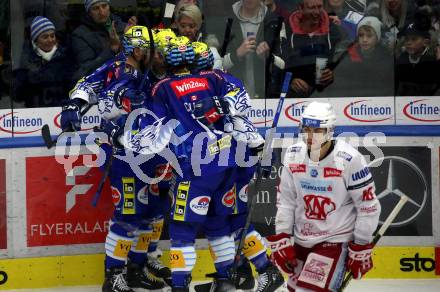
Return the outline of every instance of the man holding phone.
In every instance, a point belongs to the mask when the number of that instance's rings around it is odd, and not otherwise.
[[[264,73],[265,63],[268,59],[270,48],[273,38],[278,37],[274,35],[275,28],[277,24],[277,18],[264,4],[262,0],[241,0],[236,2],[232,5],[232,9],[234,20],[232,27],[232,34],[234,37],[229,45],[227,53],[224,57],[224,69],[243,81],[247,90],[252,98],[264,98],[265,72]]]

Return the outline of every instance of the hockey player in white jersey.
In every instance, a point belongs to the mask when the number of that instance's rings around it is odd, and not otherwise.
[[[373,267],[371,256],[373,233],[377,227],[381,208],[375,193],[375,187],[372,176],[362,155],[345,141],[332,139],[336,117],[331,105],[327,103],[313,102],[303,111],[299,128],[303,141],[289,147],[285,155],[277,197],[277,211],[275,223],[276,235],[268,236],[267,239],[272,250],[272,259],[288,276],[288,291],[304,292],[309,291],[337,291],[341,284],[346,270],[351,271],[356,279],[360,278]]]

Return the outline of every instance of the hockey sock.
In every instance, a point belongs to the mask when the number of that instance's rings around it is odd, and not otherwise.
[[[216,269],[219,278],[228,278],[228,272],[232,266],[234,261],[235,251],[235,245],[234,240],[232,236],[222,236],[220,237],[208,237],[209,247]]]
[[[119,267],[124,266],[127,260],[127,257],[132,245],[134,237],[133,232],[128,230],[117,223],[113,223],[110,227],[110,229],[107,235],[105,243],[105,248],[106,254],[105,265],[106,269],[114,267]]]
[[[172,273],[172,281],[173,287],[186,287],[189,285],[191,273],[196,262],[197,255],[195,251],[194,242],[191,243],[187,242],[180,242],[172,241],[170,251],[170,265]]]
[[[157,217],[153,219],[153,230],[151,239],[150,244],[148,249],[148,253],[151,253],[156,251],[161,235],[163,228],[164,221],[163,217]]]
[[[152,235],[153,231],[152,227],[147,225],[143,225],[136,231],[136,235],[133,241],[130,252],[128,256],[131,261],[141,266],[143,265],[146,259],[147,253]]]
[[[252,230],[247,234],[243,248],[243,254],[246,258],[252,262],[256,269],[259,273],[265,270],[270,263],[266,253],[267,248],[264,241],[261,236],[256,230]]]

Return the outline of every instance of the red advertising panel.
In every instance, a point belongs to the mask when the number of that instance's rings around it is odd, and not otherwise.
[[[7,247],[7,228],[6,205],[6,173],[5,160],[1,159],[0,162],[0,249],[6,249]]]
[[[107,181],[96,208],[91,205],[102,173],[97,167],[91,167],[83,163],[84,156],[79,156],[71,170],[66,173],[63,165],[58,163],[54,157],[32,157],[26,158],[26,188],[27,218],[27,242],[29,247],[40,246],[97,243],[104,242],[105,237],[108,230],[108,222],[114,208],[111,198],[109,185]]]

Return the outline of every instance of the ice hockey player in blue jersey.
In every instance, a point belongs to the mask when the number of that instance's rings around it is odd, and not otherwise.
[[[246,144],[246,155],[257,155],[262,149],[264,145],[264,140],[258,132],[252,123],[247,117],[247,113],[251,107],[249,96],[241,81],[233,76],[221,70],[213,70],[218,74],[222,76],[229,85],[229,91],[225,98],[229,106],[229,113],[225,118],[226,126],[225,131],[232,134],[233,137],[237,142]],[[242,261],[237,270],[236,285],[237,289],[252,289],[254,283],[251,269],[247,260],[251,261],[259,274],[258,286],[256,291],[273,291],[280,287],[284,282],[281,274],[276,267],[271,264],[266,254],[267,249],[264,241],[259,233],[251,225],[247,232]],[[236,165],[235,191],[238,194],[236,211],[228,217],[231,228],[231,233],[237,243],[240,240],[248,211],[247,206],[247,187],[255,172],[255,165],[246,166],[242,165]],[[192,43],[194,49],[196,58],[194,66],[195,70],[202,72],[212,70],[213,62],[213,57],[207,45],[199,42]]]
[[[241,205],[245,205],[245,196],[241,197],[242,203],[237,195],[237,183],[240,172],[236,162],[237,142],[226,130],[225,122],[229,112],[229,105],[225,97],[236,89],[215,71],[205,71],[194,74],[189,71],[189,65],[194,62],[194,50],[185,37],[180,37],[171,41],[171,45],[165,52],[167,62],[171,68],[171,76],[156,84],[152,91],[153,103],[149,108],[154,112],[155,120],[148,120],[140,132],[125,139],[126,146],[142,153],[162,153],[168,146],[177,159],[177,163],[173,165],[175,172],[172,186],[173,200],[169,233],[171,241],[170,258],[171,263],[173,291],[189,291],[189,284],[191,280],[191,272],[195,264],[196,256],[194,242],[198,230],[202,227],[215,257],[214,263],[217,271],[216,284],[213,291],[235,291],[230,272],[234,261],[235,247],[233,232],[230,225],[230,215],[237,212]],[[266,270],[270,264],[267,258],[264,243],[259,235],[252,233],[247,242],[253,241],[259,247],[250,249],[250,255]],[[173,141],[174,135],[180,138],[186,137],[176,145]],[[275,291],[264,289],[263,291]]]
[[[98,103],[100,112],[103,122],[103,126],[109,133],[113,132],[113,137],[117,136],[116,128],[122,128],[125,121],[124,117],[131,109],[136,107],[135,103],[139,98],[138,93],[143,92],[149,93],[152,82],[159,80],[160,70],[155,70],[156,63],[153,57],[152,70],[145,72],[146,62],[150,59],[147,55],[150,48],[146,27],[135,26],[126,32],[123,42],[123,51],[113,60],[107,62],[90,75],[82,78],[71,92],[71,102],[63,108],[61,121],[64,129],[71,129],[73,124],[75,130],[80,130],[80,109],[89,103],[93,104]],[[169,182],[165,181],[148,187],[150,193],[156,195],[149,202],[149,208],[155,212],[148,212],[153,234],[148,233],[149,244],[147,246],[148,250],[146,266],[149,272],[158,277],[166,279],[170,277],[170,270],[162,264],[158,258],[162,253],[157,247],[163,228],[164,220],[163,214],[169,205],[168,196]],[[125,174],[118,169],[122,161],[115,161],[112,167],[111,177],[115,181],[121,181],[120,176]],[[163,172],[169,172],[168,164],[164,161],[157,161],[153,175],[161,176]],[[147,278],[144,280],[152,282],[149,288],[158,286],[154,279]],[[137,56],[133,55],[135,47],[143,50],[141,55]],[[108,157],[112,151],[104,145]],[[133,172],[126,164],[127,172],[126,176]],[[113,189],[115,197],[119,197],[117,191]],[[148,77],[141,73],[149,73]],[[142,35],[145,38],[142,42]],[[122,118],[118,118],[122,114]]]
[[[89,104],[96,104],[98,101],[98,97],[102,91],[110,85],[114,81],[119,79],[124,71],[126,56],[124,52],[120,52],[113,60],[108,61],[102,65],[91,74],[80,79],[75,86],[70,92],[70,100],[62,107],[61,122],[61,128],[66,131],[77,131],[81,130],[81,110]]]
[[[235,162],[227,156],[221,167],[218,162],[221,155],[233,147],[231,136],[223,135],[223,126],[220,120],[226,114],[218,97],[226,94],[223,80],[213,73],[202,76],[191,74],[186,67],[194,61],[194,52],[186,36],[171,40],[171,46],[165,50],[164,55],[169,66],[171,77],[165,79],[156,84],[152,91],[153,101],[151,108],[157,117],[157,121],[147,121],[143,131],[127,140],[127,144],[138,152],[147,153],[150,149],[152,153],[160,151],[153,148],[160,144],[156,141],[148,147],[145,140],[151,137],[147,132],[155,124],[160,132],[160,141],[169,140],[171,132],[175,132],[178,136],[188,136],[188,140],[177,146],[169,145],[173,153],[178,159],[178,165],[172,165],[175,169],[174,180],[171,189],[173,196],[173,201],[169,231],[171,241],[170,256],[170,262],[172,273],[172,291],[189,291],[189,286],[191,279],[191,272],[195,264],[196,256],[194,243],[197,232],[206,219],[210,204],[212,212],[225,215],[232,212],[231,198],[225,195],[234,185],[228,178],[231,174],[231,165]],[[223,220],[224,226],[211,230],[204,230],[208,240],[225,251],[216,263],[217,272],[226,280],[233,261],[234,253],[234,241],[230,234],[226,220]],[[166,123],[172,119],[182,122],[175,129],[168,129],[171,123]],[[202,149],[206,158],[214,160],[193,166],[191,162],[203,160]],[[136,143],[139,139],[143,143]],[[163,146],[170,144],[165,142]]]
[[[150,240],[157,235],[160,230],[152,220],[157,214],[157,209],[152,206],[160,204],[160,189],[158,185],[148,185],[139,180],[131,168],[125,161],[116,158],[112,160],[109,174],[113,201],[115,205],[115,209],[105,244],[106,255],[105,262],[105,280],[102,288],[102,292],[129,292],[136,288],[152,290],[164,288],[164,283],[149,276],[148,272],[145,267]],[[125,150],[118,142],[117,138],[123,130],[127,115],[132,111],[142,106],[146,101],[150,86],[146,70],[149,60],[149,53],[152,46],[147,28],[142,26],[132,26],[125,34],[122,42],[125,58],[124,62],[116,61],[111,64],[106,64],[96,72],[79,83],[74,90],[71,105],[75,105],[74,101],[83,100],[82,105],[91,101],[90,97],[96,98],[101,119],[101,130],[107,134],[111,147],[103,146],[106,150],[108,159],[111,154],[125,156]],[[71,119],[73,110],[66,107],[61,114],[65,124],[74,124]],[[145,171],[154,176],[156,172],[164,171],[168,168],[160,166],[159,168],[148,167]],[[78,118],[79,103],[75,111]],[[156,226],[156,234],[152,231]]]
[[[140,179],[126,160],[114,158],[110,170],[110,180],[115,207],[109,232],[106,239],[106,272],[114,277],[114,272],[123,269],[128,258],[126,282],[128,289],[141,289],[156,290],[164,287],[164,283],[149,276],[148,272],[156,268],[155,273],[166,278],[170,277],[169,269],[147,261],[147,256],[150,246],[150,242],[154,238],[156,244],[160,236],[163,220],[160,216],[160,207],[163,203],[162,198],[167,195],[168,183],[165,179],[160,184],[148,184]],[[133,69],[133,74],[119,79],[108,86],[98,100],[99,109],[103,119],[101,126],[108,135],[115,150],[115,155],[126,156],[126,151],[117,139],[124,130],[126,116],[138,108],[142,107],[148,98],[147,93],[151,90],[146,70],[147,63],[150,59],[148,54],[152,45],[146,28],[135,26],[125,33],[123,44],[127,57],[126,66],[131,65]],[[166,161],[150,161],[142,166],[142,171],[151,177],[164,175],[164,178],[170,178],[166,174],[168,167]],[[110,277],[104,282],[103,291],[115,291],[109,289],[114,283]]]

